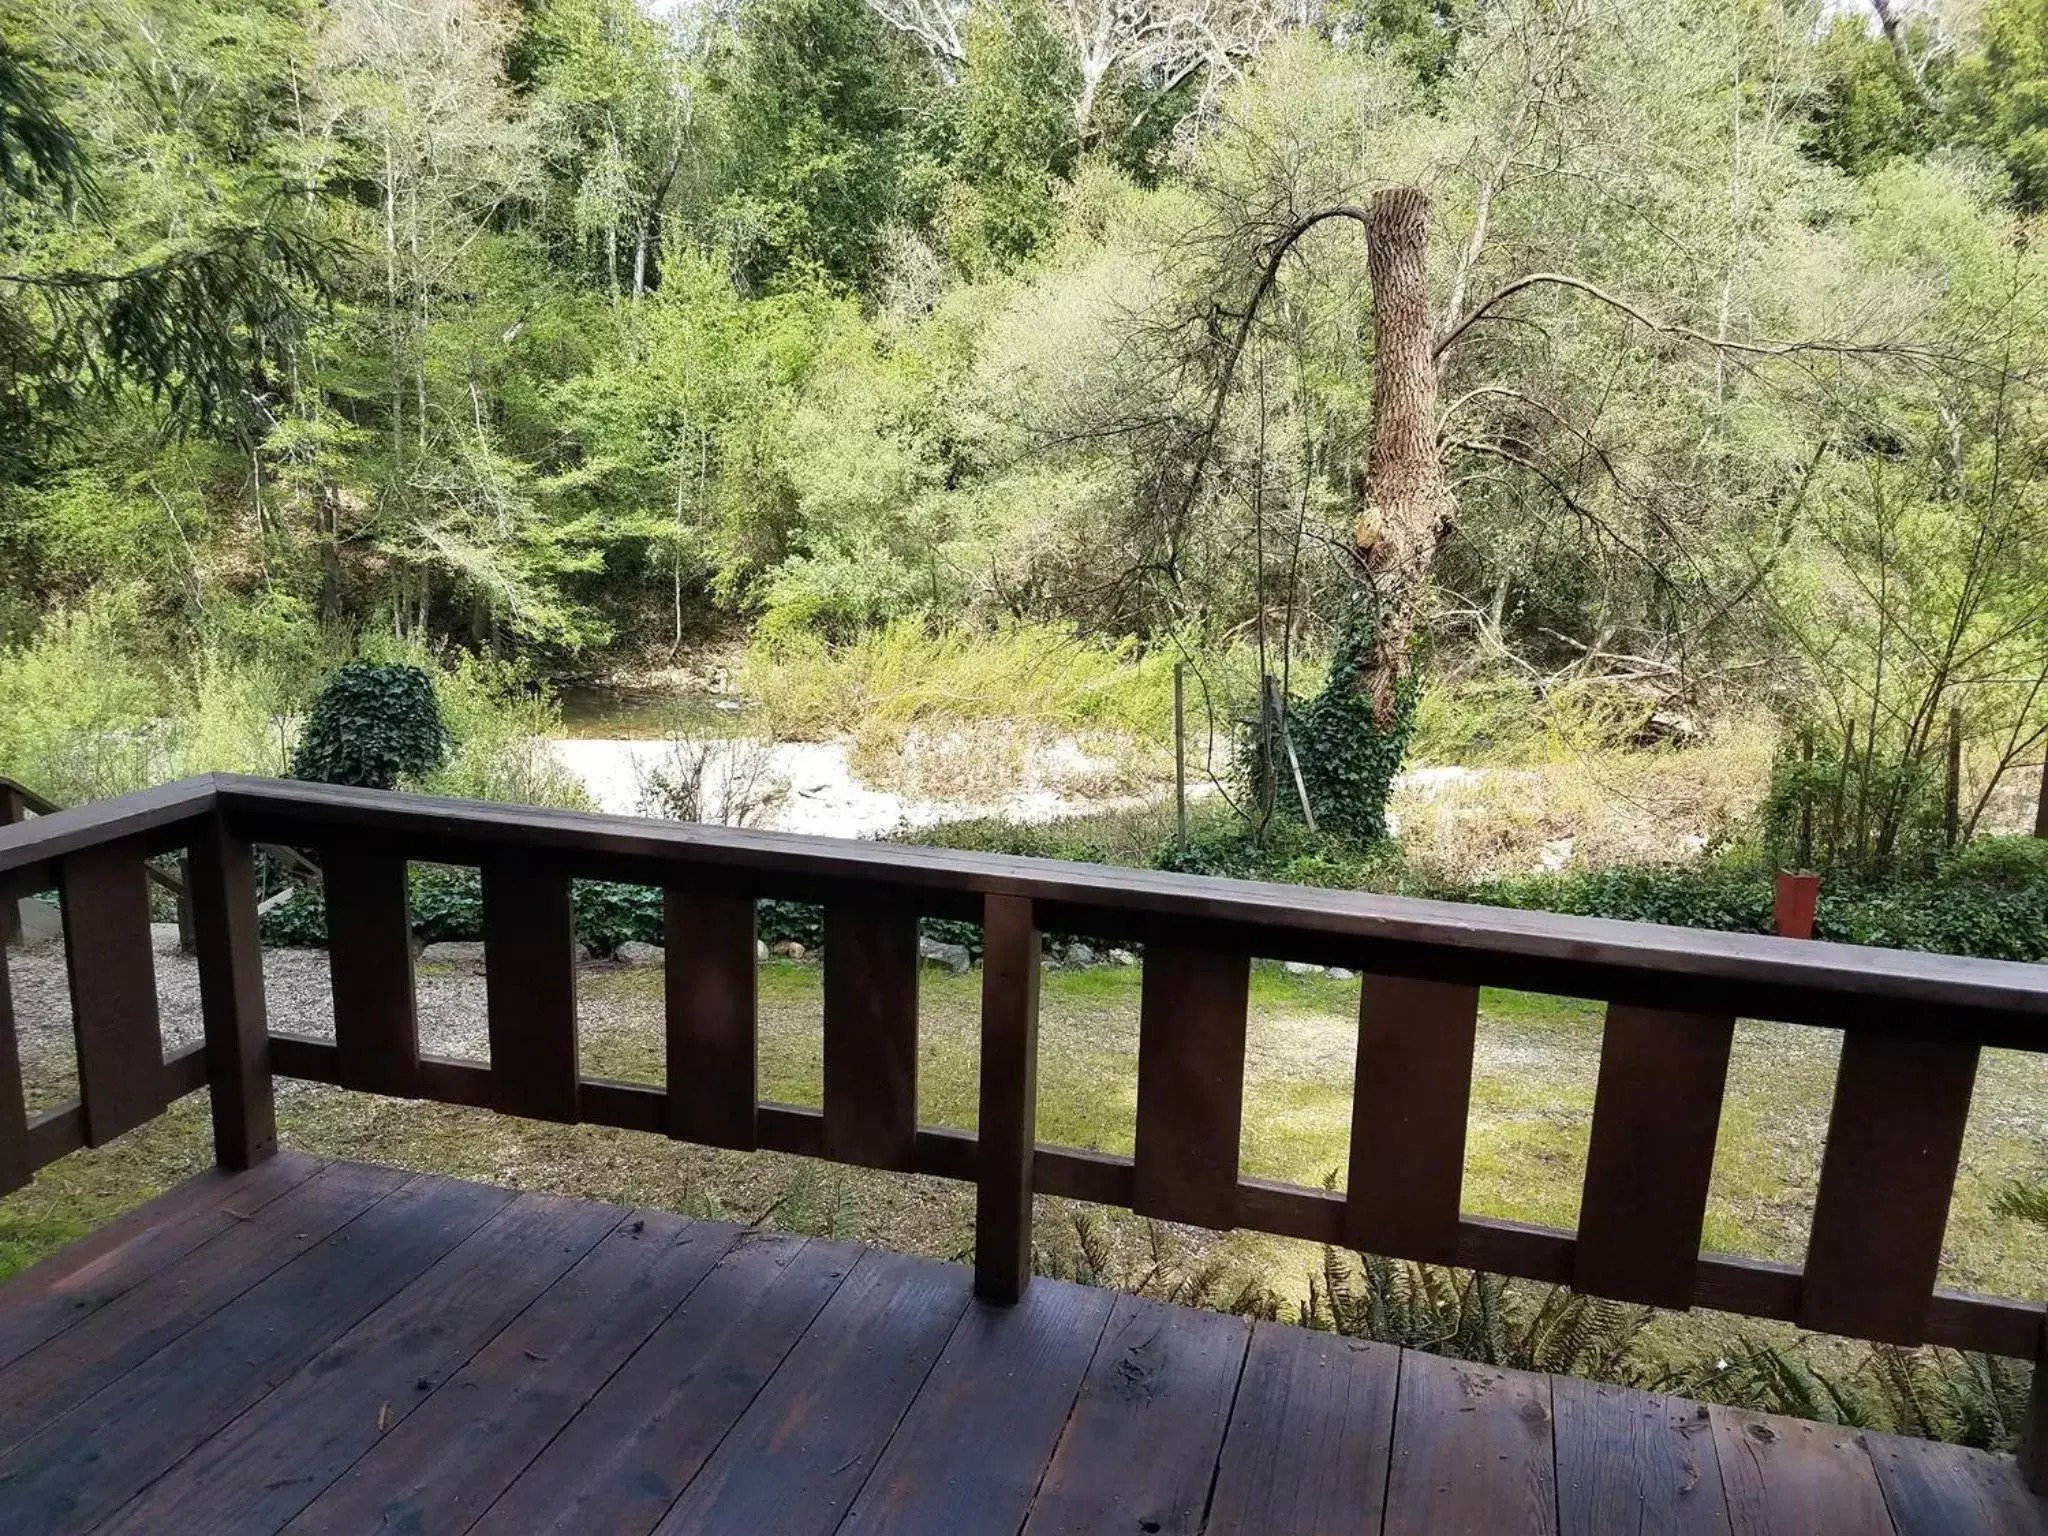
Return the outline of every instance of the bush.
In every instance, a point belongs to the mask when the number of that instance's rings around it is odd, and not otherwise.
[[[311,709],[292,761],[291,776],[306,781],[390,790],[403,779],[418,779],[443,766],[449,741],[430,677],[418,667],[402,664],[381,665],[358,662],[343,665],[330,676]]]
[[[629,941],[658,945],[663,942],[663,898],[658,887],[599,881],[575,881],[571,887],[575,939],[595,958],[611,958]],[[467,867],[412,865],[408,877],[411,930],[416,943],[475,942],[484,936],[480,872]],[[264,943],[277,947],[324,947],[328,941],[324,903],[318,888],[304,887],[264,913],[260,923]],[[764,943],[795,941],[812,950],[822,943],[822,912],[811,904],[764,900],[757,904],[757,933]]]

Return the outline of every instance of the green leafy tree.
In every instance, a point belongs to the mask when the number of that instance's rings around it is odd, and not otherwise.
[[[752,290],[816,280],[857,290],[872,284],[884,250],[886,230],[904,214],[914,146],[913,117],[926,86],[922,64],[903,41],[859,0],[749,0],[739,9],[729,53],[718,71],[725,113],[736,129],[731,138],[728,189],[718,208],[718,222],[742,280]]]

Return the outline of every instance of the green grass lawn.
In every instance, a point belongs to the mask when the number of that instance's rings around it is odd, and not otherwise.
[[[959,1259],[971,1252],[973,1192],[967,1185],[689,1146],[610,1128],[549,1126],[451,1107],[383,1100],[313,1085],[280,1084],[282,1140],[303,1151],[872,1241],[896,1249]],[[1463,1201],[1466,1211],[1568,1228],[1575,1224],[1597,1068],[1601,1011],[1592,1004],[1506,992],[1483,994]],[[1797,1263],[1803,1251],[1832,1085],[1838,1037],[1827,1031],[1746,1023],[1738,1030],[1708,1215],[1708,1248]],[[1344,1182],[1359,984],[1259,965],[1253,973],[1241,1165],[1246,1173],[1314,1186]],[[2048,1255],[2026,1229],[1991,1212],[1992,1195],[2010,1178],[2048,1176],[2048,1057],[1986,1052],[1944,1252],[1943,1284],[2022,1298],[2048,1295]],[[1134,968],[1047,972],[1042,1009],[1039,1135],[1046,1142],[1128,1154],[1135,1126],[1139,974]],[[0,1274],[20,1267],[206,1164],[208,1153],[205,1095],[193,1095],[160,1120],[105,1148],[64,1159],[0,1205]],[[926,973],[921,998],[920,1102],[923,1122],[967,1129],[976,1123],[980,977]],[[585,1071],[653,1083],[661,1077],[661,973],[591,966],[580,977]],[[821,1102],[821,973],[814,965],[774,962],[760,970],[762,1095],[795,1105]],[[1189,1252],[1265,1283],[1288,1305],[1300,1300],[1319,1254],[1308,1245],[1243,1233],[1219,1239],[1187,1233]],[[482,984],[427,967],[421,974],[422,1013],[432,1012],[438,988]],[[1056,1240],[1066,1228],[1060,1211],[1042,1211],[1041,1230]],[[60,1085],[35,1083],[35,1098],[48,1103]]]

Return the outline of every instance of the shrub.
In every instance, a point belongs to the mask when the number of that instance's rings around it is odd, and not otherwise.
[[[356,663],[345,664],[332,674],[313,705],[292,760],[292,777],[307,781],[381,789],[394,789],[402,779],[417,779],[441,767],[447,756],[448,737],[430,677],[419,668],[404,664]]]
[[[595,958],[612,958],[627,942],[663,943],[663,899],[658,887],[599,881],[575,881],[571,887],[575,939]],[[481,877],[476,869],[416,864],[410,867],[408,881],[411,930],[416,943],[473,942],[483,938]],[[324,947],[328,941],[324,903],[318,887],[302,887],[289,898],[266,911],[261,918],[262,941],[276,947]],[[822,912],[805,903],[763,901],[757,904],[757,933],[765,943],[793,940],[812,950],[822,943]]]

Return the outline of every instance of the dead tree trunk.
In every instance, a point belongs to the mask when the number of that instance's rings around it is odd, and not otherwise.
[[[1371,444],[1366,472],[1353,484],[1358,510],[1354,534],[1359,561],[1372,593],[1372,638],[1361,654],[1357,688],[1371,697],[1376,722],[1384,729],[1395,720],[1399,686],[1407,676],[1416,615],[1439,542],[1454,520],[1455,506],[1437,447],[1437,378],[1427,283],[1428,195],[1417,188],[1380,191],[1371,201],[1367,219],[1368,263],[1376,334]]]

